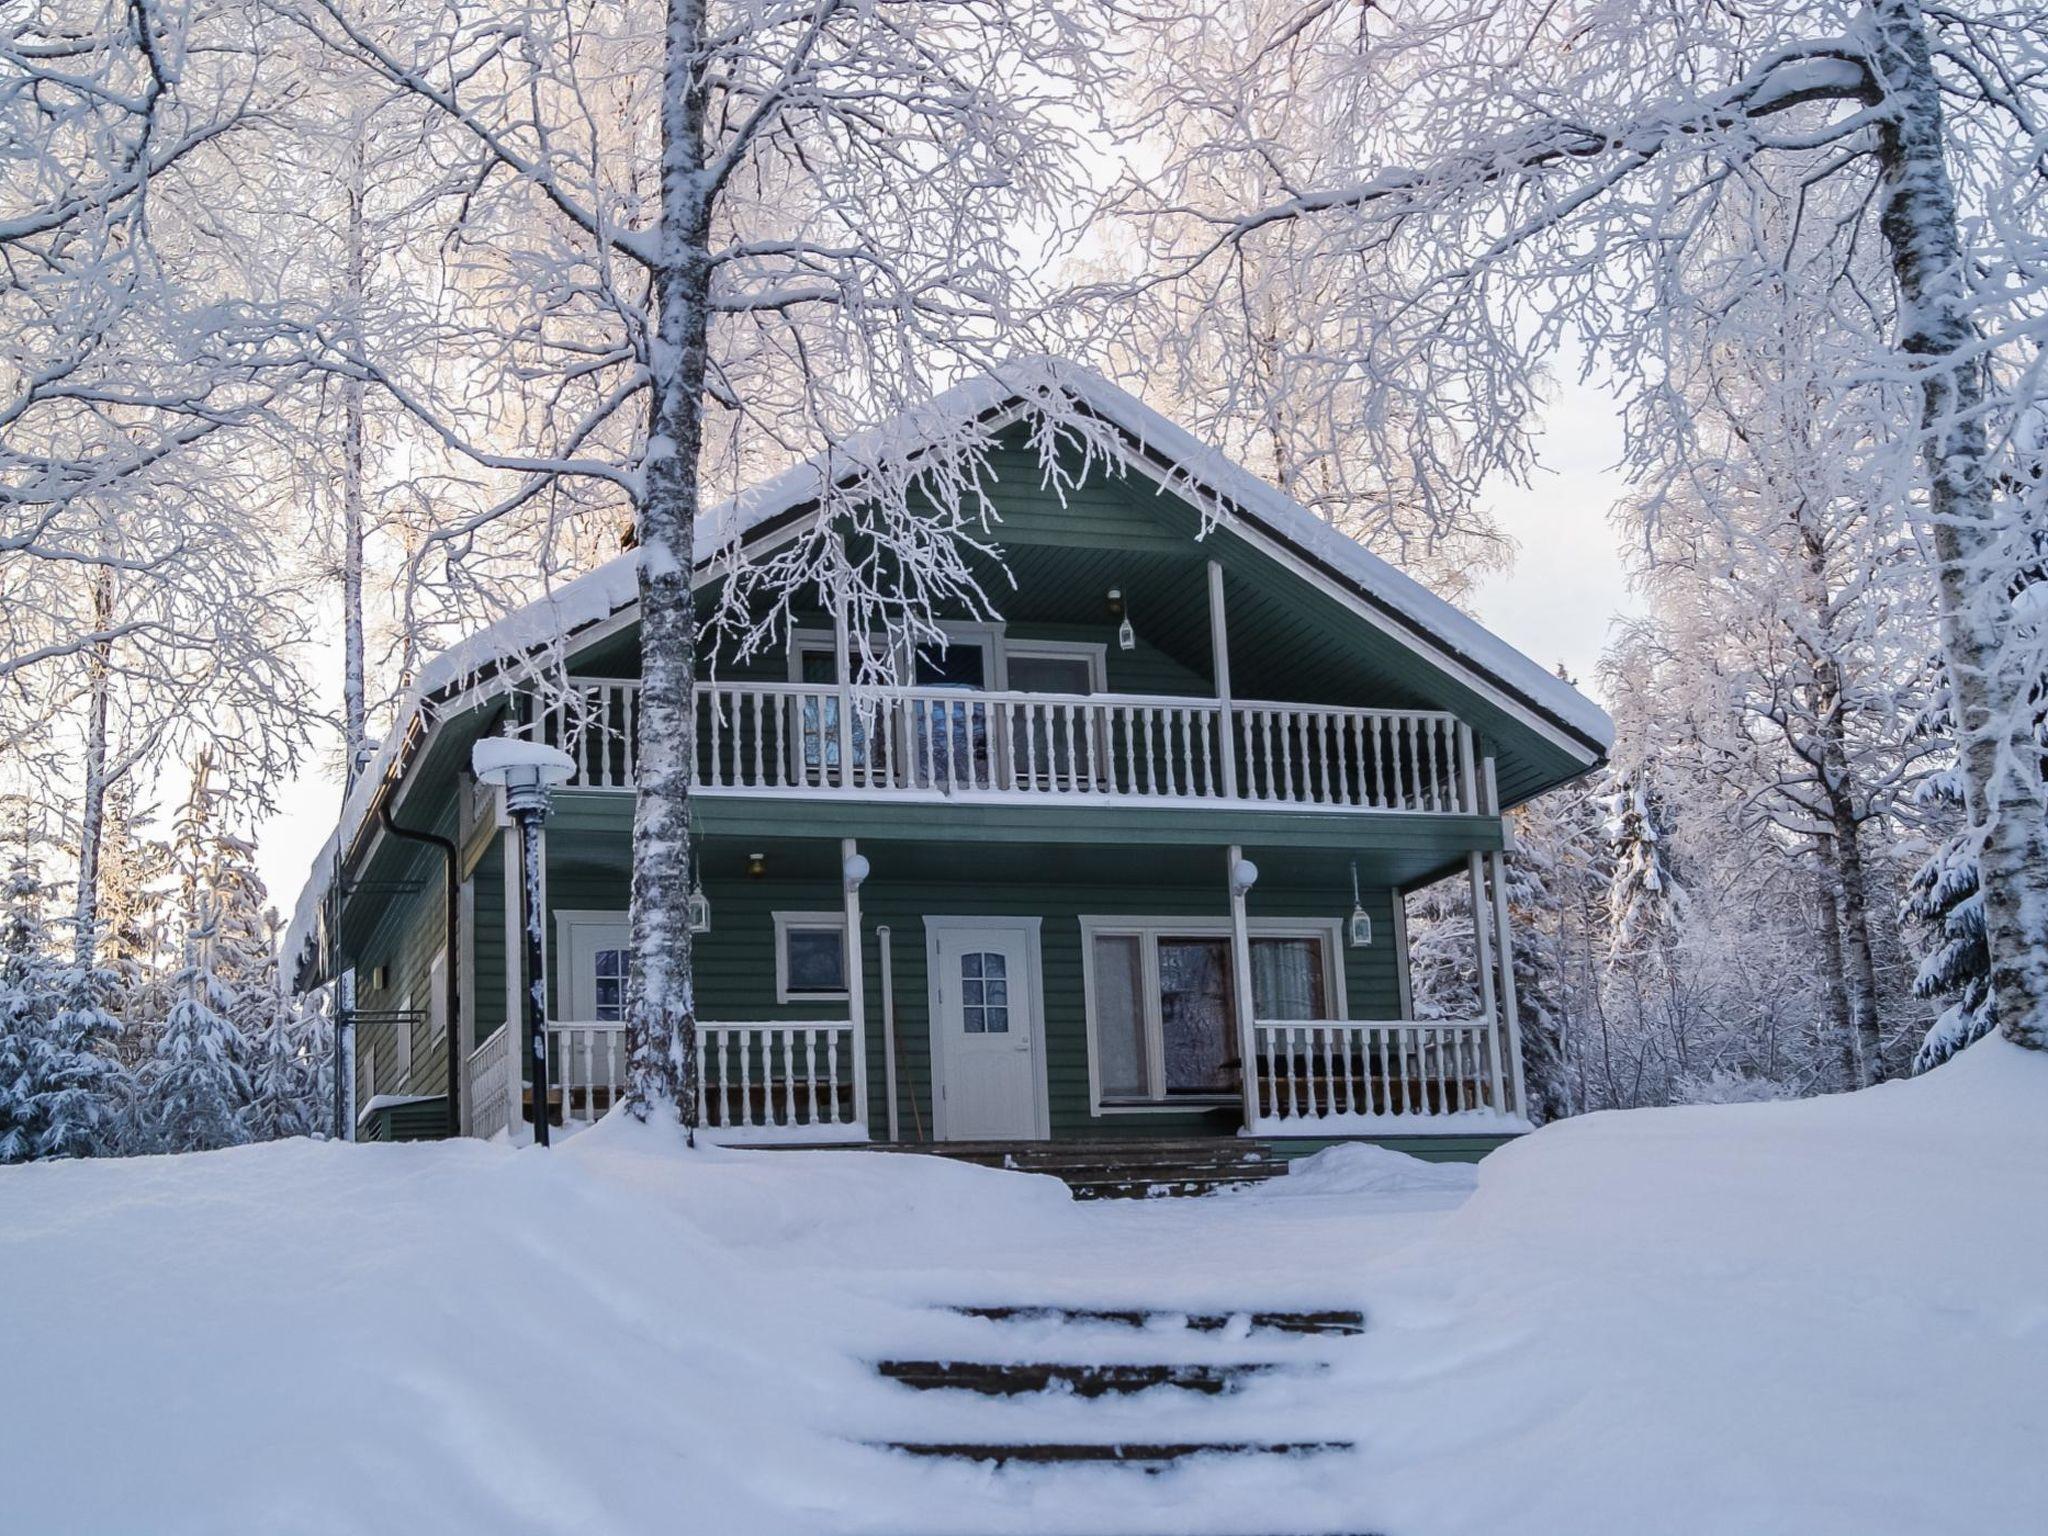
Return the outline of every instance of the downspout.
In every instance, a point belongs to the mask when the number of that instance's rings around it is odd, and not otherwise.
[[[402,827],[393,819],[388,798],[379,799],[380,823],[389,835],[406,840],[434,845],[443,853],[445,876],[446,1028],[448,1135],[452,1138],[460,1135],[460,1111],[459,1100],[462,1054],[460,996],[458,848],[453,840],[438,834]]]

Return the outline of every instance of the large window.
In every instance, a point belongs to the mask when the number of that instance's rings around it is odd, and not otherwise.
[[[1235,996],[1227,926],[1205,921],[1102,918],[1082,919],[1087,972],[1092,1074],[1097,1107],[1113,1109],[1227,1100],[1240,1092],[1242,1071],[1235,1016]],[[1250,937],[1254,1015],[1261,1019],[1318,1019],[1341,1016],[1341,992],[1331,964],[1336,951],[1334,925],[1261,924]]]

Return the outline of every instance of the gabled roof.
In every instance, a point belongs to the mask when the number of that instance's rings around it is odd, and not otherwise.
[[[1613,741],[1612,722],[1599,705],[1408,576],[1092,370],[1061,359],[1025,359],[991,370],[703,512],[695,525],[701,583],[721,553],[816,511],[831,490],[857,483],[872,466],[907,460],[963,425],[1027,412],[1058,395],[1065,415],[1077,411],[1108,428],[1125,461],[1214,516],[1219,523],[1301,563],[1362,610],[1543,729],[1591,767]],[[497,663],[570,637],[637,604],[639,553],[631,550],[560,586],[432,658],[401,702],[391,731],[347,799],[339,824],[314,864],[284,939],[287,959],[298,954],[310,937],[339,846],[349,851],[373,817],[378,799],[403,775],[405,751],[432,721],[432,707]]]

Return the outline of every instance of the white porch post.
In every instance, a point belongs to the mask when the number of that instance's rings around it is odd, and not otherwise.
[[[1259,1119],[1258,1071],[1246,896],[1257,876],[1256,867],[1243,859],[1239,845],[1228,846],[1226,875],[1229,901],[1233,987],[1239,1037],[1246,1128],[1251,1129]]]
[[[521,1120],[524,1089],[523,1067],[524,1053],[516,1048],[525,1015],[523,967],[519,957],[525,953],[519,910],[522,881],[519,865],[519,845],[516,831],[508,825],[501,835],[503,871],[503,917],[505,962],[507,1082],[504,1128],[508,1136],[516,1136]],[[478,1134],[488,1137],[493,1128],[479,1127]]]
[[[1474,851],[1468,854],[1468,869],[1482,1015],[1489,1025],[1491,1036],[1489,1053],[1490,1105],[1498,1113],[1505,1112],[1502,1054],[1505,1048],[1505,1033],[1497,1003],[1485,875],[1482,854]]]
[[[1513,1089],[1514,1112],[1525,1117],[1528,1113],[1524,1067],[1520,1040],[1518,1004],[1513,964],[1511,928],[1505,886],[1505,855],[1496,852],[1488,856],[1493,888],[1493,916],[1495,925],[1506,1047]]]
[[[858,891],[868,869],[867,861],[859,854],[855,838],[842,838],[842,885],[844,897],[848,1007],[851,1024],[854,1115],[866,1135],[868,1126],[868,1076],[866,1060],[866,1014],[864,996],[864,946],[861,931],[861,905]]]
[[[1502,1033],[1512,1082],[1514,1112],[1527,1117],[1525,1073],[1520,1038],[1518,1001],[1513,969],[1512,939],[1505,885],[1505,853],[1489,854],[1503,1019]],[[1495,757],[1487,754],[1481,762],[1482,811],[1501,818],[1504,849],[1514,849],[1513,830],[1501,813]]]
[[[838,730],[840,767],[839,782],[841,788],[851,788],[853,783],[852,696],[849,629],[843,588],[835,593],[834,618],[835,667],[838,683]]]
[[[1222,566],[1214,559],[1207,562],[1209,615],[1216,697],[1219,703],[1218,722],[1222,785],[1225,799],[1235,800],[1238,796],[1227,625]]]

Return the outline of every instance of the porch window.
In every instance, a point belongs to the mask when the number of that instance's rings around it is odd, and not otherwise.
[[[1230,1100],[1240,1090],[1242,1069],[1235,1017],[1235,997],[1228,932],[1186,931],[1195,924],[1084,920],[1088,962],[1088,1012],[1097,1106],[1110,1108]],[[1255,1016],[1264,1020],[1333,1018],[1331,963],[1336,948],[1326,932],[1254,932],[1250,941]]]
[[[843,914],[778,912],[773,915],[776,939],[777,1002],[845,1000],[848,995],[845,948],[845,927]]]

